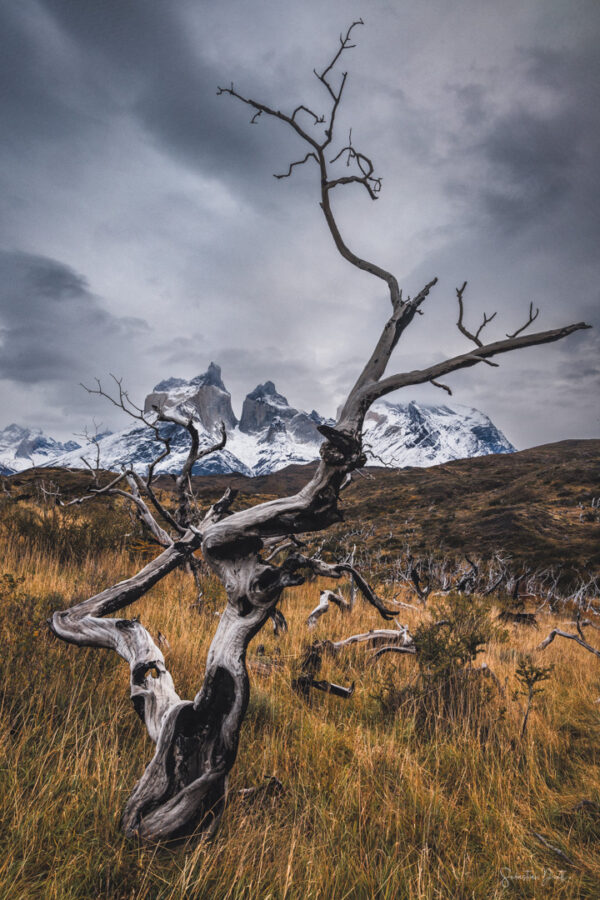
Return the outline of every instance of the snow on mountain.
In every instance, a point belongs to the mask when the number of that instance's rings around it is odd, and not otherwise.
[[[365,420],[364,443],[370,461],[392,467],[425,466],[440,464],[456,459],[499,453],[511,453],[515,449],[487,416],[475,409],[457,404],[441,405],[418,404],[414,402],[394,404],[380,400],[368,413]]]
[[[220,421],[224,422],[228,431],[235,428],[237,421],[231,406],[231,397],[222,380],[220,367],[211,362],[207,371],[188,382],[178,378],[171,378],[159,383],[145,399],[144,410],[147,414],[158,408],[165,410],[184,407],[196,417],[207,432],[212,432]]]
[[[153,432],[143,425],[136,425],[130,428],[113,433],[98,442],[101,467],[108,470],[117,471],[124,467],[132,467],[141,473],[145,472],[152,461],[164,450],[164,446],[155,440]],[[179,472],[189,450],[190,440],[188,433],[181,427],[168,423],[161,423],[160,433],[171,440],[171,455],[156,467],[156,472]],[[229,448],[210,455],[195,466],[192,474],[210,474],[235,471],[252,476],[252,470],[231,453]],[[96,461],[96,446],[88,446],[60,456],[47,464],[71,468],[83,468],[82,458],[85,457],[92,465]],[[208,445],[216,441],[216,436],[200,428],[203,443]]]
[[[218,441],[220,422],[224,422],[227,430],[226,448],[202,459],[194,467],[193,474],[237,472],[247,475],[264,475],[295,463],[306,463],[317,459],[323,438],[316,427],[322,424],[335,424],[314,411],[307,413],[292,407],[271,381],[260,384],[245,397],[239,422],[233,411],[230,396],[223,382],[220,367],[212,362],[207,371],[189,381],[172,377],[159,382],[145,400],[144,411],[151,419],[157,410],[177,410],[187,415],[193,414],[200,430],[202,445],[207,446]],[[515,451],[512,446],[484,413],[466,406],[378,402],[366,416],[364,443],[369,463],[393,467],[427,466],[467,457]],[[13,471],[33,465],[53,465],[82,468],[82,456],[95,461],[95,447],[83,448],[73,442],[63,445],[36,432],[13,425],[0,432],[0,462]],[[142,473],[162,451],[151,430],[137,424],[118,432],[103,437],[98,441],[101,467],[114,471],[130,465]],[[156,466],[156,472],[178,472],[189,450],[189,436],[185,429],[169,423],[160,423],[161,433],[171,439],[171,455]]]
[[[188,415],[192,412],[200,428],[202,444],[207,446],[218,441],[220,421],[225,423],[228,437],[226,448],[202,459],[194,466],[193,474],[209,474],[235,471],[249,476],[266,474],[294,463],[306,463],[318,458],[318,449],[323,439],[316,426],[327,421],[314,410],[309,414],[291,407],[286,398],[279,394],[271,381],[259,385],[246,396],[239,423],[232,409],[230,395],[222,381],[220,367],[211,362],[208,371],[190,380],[171,378],[159,382],[145,400],[144,411],[150,418],[156,410],[168,411],[174,409]],[[160,453],[162,448],[149,429],[137,425],[113,434],[99,442],[101,465],[107,469],[117,470],[124,466],[132,466],[142,472]],[[161,433],[171,438],[171,455],[157,466],[156,472],[174,472],[179,470],[188,452],[190,438],[184,428],[163,422],[160,426]],[[81,457],[86,456],[91,462],[95,457],[95,448],[84,448],[60,456],[53,464],[68,467],[82,467]]]
[[[0,474],[11,474],[35,466],[47,465],[50,461],[67,452],[76,450],[80,445],[74,441],[62,443],[46,435],[39,429],[29,429],[13,423],[0,431]]]

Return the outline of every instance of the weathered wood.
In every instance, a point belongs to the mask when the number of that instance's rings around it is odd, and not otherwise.
[[[308,628],[314,628],[320,617],[324,615],[329,609],[331,603],[333,603],[343,612],[350,611],[350,604],[341,595],[329,590],[321,591],[319,603],[312,611],[309,615],[307,621]]]
[[[126,833],[150,841],[170,841],[187,837],[196,830],[205,837],[210,837],[216,831],[224,808],[229,773],[236,758],[241,727],[249,702],[249,681],[245,660],[248,643],[265,623],[269,615],[268,609],[254,608],[245,616],[240,616],[235,604],[230,602],[223,613],[209,651],[202,688],[192,703],[182,703],[171,707],[163,723],[155,755],[128,800],[123,817],[123,826]]]
[[[561,637],[569,640],[573,640],[589,652],[598,657],[600,657],[600,650],[599,650],[591,645],[584,639],[582,635],[569,633],[559,629],[553,629],[543,641],[537,647],[538,650],[544,650],[553,642],[556,637]]]

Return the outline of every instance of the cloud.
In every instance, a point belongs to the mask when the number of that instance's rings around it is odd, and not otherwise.
[[[482,191],[482,199],[494,221],[507,231],[520,227],[531,219],[546,215],[561,202],[571,183],[571,167],[576,157],[579,137],[577,123],[567,109],[545,119],[530,110],[519,109],[496,121],[482,144],[481,149],[490,166],[490,187]]]
[[[138,338],[148,330],[144,320],[128,316],[116,317],[103,308],[98,298],[91,293],[84,277],[59,261],[29,254],[2,250],[0,254],[0,378],[23,384],[77,383],[88,379],[91,371],[104,372],[107,365],[127,356]]]
[[[497,78],[449,88],[455,95],[466,127],[454,131],[447,166],[447,189],[452,197],[461,197],[472,213],[478,209],[488,221],[480,218],[479,227],[492,228],[507,236],[526,239],[535,232],[533,239],[562,254],[568,264],[568,254],[587,255],[600,239],[600,222],[596,207],[600,199],[600,177],[596,160],[600,151],[600,111],[593,99],[591,85],[600,78],[600,66],[595,44],[592,48],[585,41],[559,51],[534,45],[515,49],[506,87]],[[468,165],[468,178],[462,165],[461,159]]]
[[[61,42],[50,19],[35,6],[4,4],[0,10],[1,43],[0,64],[0,77],[3,87],[0,108],[0,125],[3,135],[3,148],[11,151],[27,149],[24,141],[64,138],[66,134],[73,136],[81,123],[81,118],[71,106],[64,90],[70,74],[68,62],[61,55]]]
[[[12,418],[82,410],[90,398],[75,396],[77,382],[114,370],[138,397],[167,375],[194,376],[214,358],[238,402],[259,381],[273,379],[294,404],[330,413],[361,368],[390,307],[380,285],[339,258],[318,207],[318,173],[306,166],[281,183],[271,177],[305,152],[281,123],[265,120],[251,127],[248,107],[215,94],[223,82],[284,109],[305,101],[321,112],[326,101],[311,71],[335,53],[338,31],[363,12],[355,0],[282,4],[278,0],[162,3],[145,0],[32,0],[0,6],[0,74],[5,85],[0,112],[3,140],[0,163],[0,246],[11,247],[0,260],[3,358],[0,374],[11,386]],[[375,205],[359,191],[337,189],[333,202],[343,236],[356,252],[393,270],[412,294],[435,274],[441,285],[396,352],[393,369],[416,366],[464,348],[455,330],[454,286],[469,278],[469,321],[498,308],[499,335],[518,326],[531,300],[542,307],[543,328],[597,316],[600,126],[596,93],[599,74],[597,5],[583,3],[581,15],[573,16],[560,0],[508,0],[502,5],[465,0],[459,8],[438,0],[419,4],[374,3],[347,62],[349,78],[338,120],[340,148],[352,125],[355,144],[374,158],[384,189]],[[462,401],[492,411],[502,384],[512,391],[525,364],[507,359],[498,375],[457,380]],[[525,418],[544,436],[574,428],[576,404],[552,417],[519,395],[502,409],[517,429]],[[560,384],[577,384],[562,373],[558,349],[542,355],[536,397],[555,396]],[[594,369],[593,346],[578,343],[582,372]]]
[[[221,66],[198,51],[191,38],[188,3],[169,6],[134,0],[123,3],[118,0],[79,0],[76,5],[65,4],[60,0],[39,0],[41,4],[73,46],[86,49],[87,84],[83,87],[90,94],[98,94],[98,84],[104,81],[106,100],[139,125],[166,154],[181,160],[188,166],[218,179],[227,170],[229,181],[235,182],[237,193],[252,196],[254,180],[249,176],[264,153],[264,135],[257,134],[261,129],[242,127],[251,119],[248,111],[242,107],[232,110],[227,98],[217,97],[217,86],[225,79],[231,81],[231,73],[224,73]],[[284,130],[271,127],[276,141],[291,143]]]

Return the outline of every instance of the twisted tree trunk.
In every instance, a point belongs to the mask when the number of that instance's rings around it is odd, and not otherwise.
[[[170,840],[187,836],[195,831],[211,836],[217,828],[224,808],[229,773],[236,759],[240,730],[249,702],[249,682],[245,659],[248,643],[266,621],[269,614],[268,609],[255,608],[245,616],[241,615],[234,602],[228,601],[209,651],[202,688],[193,702],[179,703],[173,706],[163,724],[155,755],[128,801],[123,818],[124,831],[130,835],[138,834],[145,840]]]

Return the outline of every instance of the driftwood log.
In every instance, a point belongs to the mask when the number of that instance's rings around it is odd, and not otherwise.
[[[162,552],[136,575],[52,616],[51,627],[56,636],[73,644],[113,649],[128,662],[131,672],[131,698],[157,749],[126,805],[122,821],[126,834],[153,842],[214,835],[225,805],[228,777],[236,757],[241,726],[247,709],[250,688],[245,658],[248,644],[273,615],[284,590],[303,583],[308,572],[335,579],[350,575],[359,591],[388,620],[394,616],[351,564],[330,564],[298,554],[293,538],[297,535],[322,530],[341,520],[340,493],[348,484],[353,471],[365,465],[362,438],[364,417],[374,401],[400,388],[429,382],[449,391],[439,380],[458,370],[486,364],[503,353],[557,341],[587,326],[583,322],[537,333],[522,334],[535,315],[509,337],[484,344],[479,335],[492,318],[487,317],[474,334],[464,326],[464,285],[459,290],[459,329],[475,345],[459,355],[416,370],[385,375],[389,359],[402,335],[421,310],[438,279],[434,278],[413,297],[404,299],[396,277],[376,263],[363,259],[347,246],[332,210],[332,195],[350,183],[363,188],[375,200],[382,185],[370,160],[350,143],[336,153],[333,148],[335,119],[348,76],[335,74],[339,60],[352,46],[352,32],[363,22],[355,22],[348,30],[330,64],[317,76],[330,103],[328,116],[318,116],[304,105],[287,114],[238,93],[233,86],[218,91],[252,107],[254,122],[262,115],[273,117],[295,132],[307,149],[304,159],[291,165],[283,177],[290,177],[298,164],[315,165],[321,210],[337,249],[349,263],[386,284],[392,309],[371,355],[347,397],[334,426],[320,426],[324,439],[318,468],[300,492],[236,512],[231,509],[236,496],[230,491],[202,517],[191,496],[189,475],[200,451],[193,421],[184,416],[176,423],[189,430],[193,447],[177,482],[180,502],[174,514],[162,506],[152,488],[152,475],[145,481],[128,472],[128,495]],[[225,586],[227,601],[210,647],[201,688],[193,700],[180,699],[159,648],[139,621],[110,617],[138,599],[176,567],[193,563],[195,551],[201,549],[204,560]],[[275,546],[291,538],[294,548],[278,562],[267,558]],[[156,410],[157,419],[175,420],[173,411],[167,416]],[[338,161],[350,166],[335,174]]]

